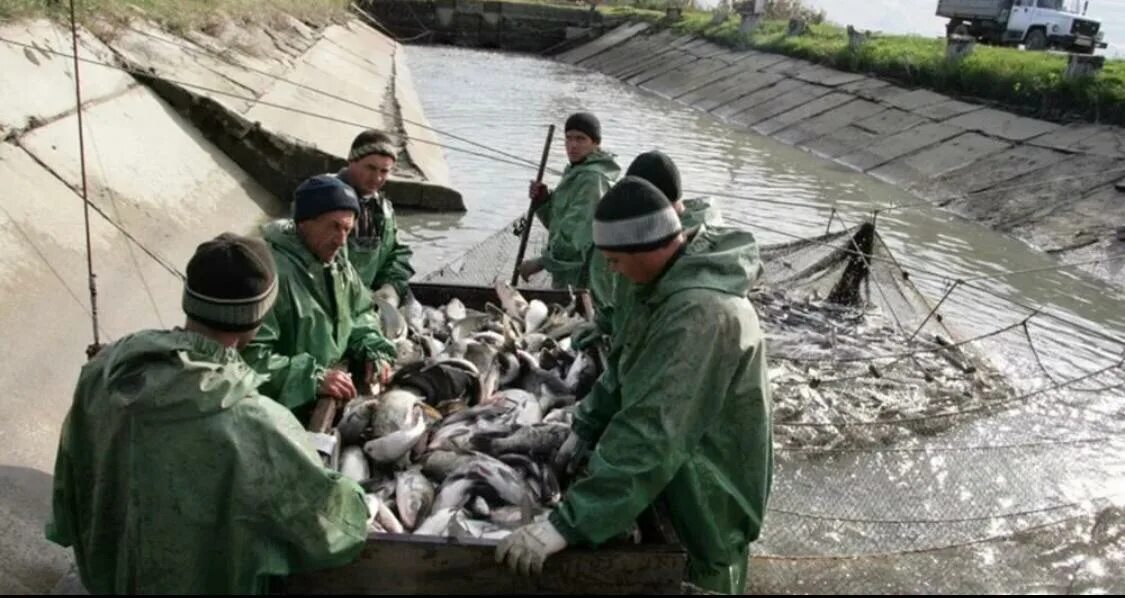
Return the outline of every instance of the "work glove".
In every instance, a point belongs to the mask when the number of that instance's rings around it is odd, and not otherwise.
[[[537,575],[541,573],[545,560],[550,556],[566,548],[568,543],[549,521],[545,520],[520,527],[501,541],[496,551],[496,563],[506,562],[513,572],[529,576],[533,570]]]
[[[571,476],[575,474],[583,460],[587,458],[591,448],[589,442],[583,439],[576,433],[572,430],[555,455],[554,464],[556,471],[565,473]]]
[[[576,350],[581,351],[588,348],[601,340],[603,333],[594,322],[587,322],[578,326],[573,333],[571,339],[571,346]]]

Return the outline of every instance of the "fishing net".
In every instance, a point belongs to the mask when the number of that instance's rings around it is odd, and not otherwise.
[[[1125,590],[1120,572],[1125,562],[1125,516],[1119,506],[1124,476],[1121,361],[1093,352],[1067,371],[1050,371],[1041,357],[1096,342],[1053,316],[1029,308],[1019,319],[984,330],[947,321],[936,302],[921,293],[881,239],[872,222],[839,231],[759,248],[764,271],[751,295],[767,336],[775,431],[776,476],[762,536],[754,545],[748,589],[752,593],[1092,592]],[[455,261],[424,277],[427,282],[488,286],[511,277],[520,239],[505,227]],[[539,255],[546,240],[546,231],[533,227],[525,256]],[[541,274],[521,287],[548,288],[550,278]],[[966,285],[946,293],[976,293]]]

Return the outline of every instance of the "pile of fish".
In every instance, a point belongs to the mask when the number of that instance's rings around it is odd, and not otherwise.
[[[329,464],[364,486],[370,514],[369,531],[498,540],[516,527],[543,517],[561,498],[562,467],[555,466],[559,450],[569,435],[576,397],[584,395],[595,381],[599,369],[592,355],[570,349],[570,334],[586,320],[576,312],[573,298],[568,306],[550,305],[538,300],[529,301],[502,283],[496,287],[501,305],[488,304],[484,312],[469,309],[456,298],[440,307],[424,306],[411,299],[401,305],[376,297],[385,335],[399,347],[395,377],[378,396],[361,396],[345,406],[334,431],[338,449]]]
[[[766,290],[751,295],[767,339],[775,425],[775,439],[782,447],[793,448],[881,445],[939,431],[956,423],[955,418],[930,416],[969,409],[1012,395],[1001,376],[964,351],[949,348],[949,341],[914,339],[887,320],[874,308],[848,307],[826,301],[798,297],[792,291]],[[859,425],[855,423],[897,420],[899,424]]]

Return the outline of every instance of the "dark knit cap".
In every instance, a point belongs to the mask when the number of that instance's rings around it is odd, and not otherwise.
[[[298,222],[316,217],[327,212],[342,210],[351,210],[358,215],[360,208],[359,203],[355,190],[335,176],[329,174],[315,175],[301,183],[294,192],[293,205],[293,221]]]
[[[635,176],[625,176],[602,197],[597,206],[593,227],[594,242],[598,248],[615,252],[632,253],[650,251],[667,245],[682,229],[679,217],[668,198],[655,186],[645,179]]]
[[[355,162],[373,154],[385,156],[397,160],[397,154],[394,141],[387,133],[373,129],[369,129],[360,133],[353,141],[349,152],[348,161]]]
[[[244,237],[231,233],[224,233],[199,245],[187,266],[185,287],[182,299],[182,310],[192,319],[217,330],[240,332],[251,330],[260,324],[273,306],[277,295],[277,278],[275,261],[267,245],[259,239]]]
[[[571,115],[566,121],[565,126],[564,133],[572,130],[576,130],[585,134],[595,142],[600,144],[601,140],[601,129],[599,120],[592,114],[583,112]]]
[[[682,191],[679,171],[675,164],[670,157],[658,150],[654,150],[638,155],[627,169],[626,175],[633,175],[643,178],[659,188],[670,201],[675,202],[681,198]]]

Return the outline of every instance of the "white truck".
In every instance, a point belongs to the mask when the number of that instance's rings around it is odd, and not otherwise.
[[[982,43],[1012,46],[1024,45],[1027,50],[1043,50],[1054,48],[1077,53],[1092,54],[1096,48],[1107,48],[1100,22],[1085,16],[1089,1],[1083,5],[1081,0],[938,0],[937,16],[948,18],[947,36],[959,34],[972,36]]]

